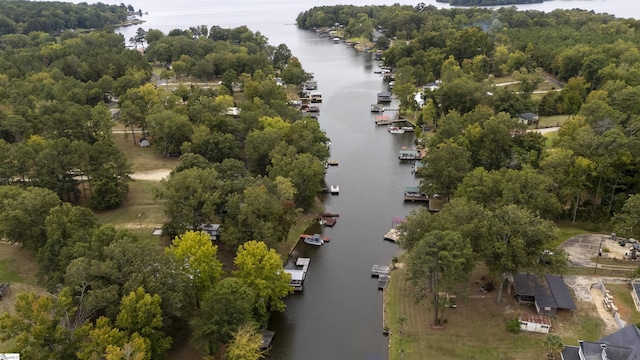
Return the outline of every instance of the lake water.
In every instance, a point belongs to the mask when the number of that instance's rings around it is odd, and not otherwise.
[[[335,227],[324,229],[324,235],[332,239],[330,243],[316,248],[301,243],[293,254],[312,258],[304,291],[287,298],[287,310],[273,319],[270,329],[276,331],[270,358],[296,360],[361,359],[366,360],[387,359],[388,339],[382,335],[382,292],[377,290],[377,281],[369,276],[372,264],[387,264],[399,251],[395,244],[383,241],[382,236],[390,229],[392,216],[406,216],[416,205],[403,203],[403,187],[417,185],[418,181],[411,173],[411,165],[398,163],[398,152],[402,147],[413,148],[413,134],[390,135],[385,128],[374,126],[369,104],[376,102],[376,93],[386,89],[381,77],[372,73],[379,65],[367,56],[345,46],[297,29],[293,24],[298,13],[316,5],[331,5],[333,1],[322,0],[314,2],[287,0],[186,0],[179,2],[164,0],[145,0],[132,3],[133,7],[149,13],[142,18],[147,21],[141,27],[159,29],[166,33],[172,29],[201,25],[216,25],[226,28],[244,25],[267,36],[273,46],[284,42],[300,60],[306,70],[314,73],[323,95],[319,119],[321,126],[332,140],[331,157],[339,161],[339,166],[330,168],[326,176],[327,185],[340,185],[340,195],[325,197],[326,211],[341,214]],[[583,8],[624,17],[640,17],[640,2],[628,0],[556,1],[518,7],[548,11],[558,8]],[[137,26],[120,29],[127,40],[135,34]],[[392,2],[355,0],[356,5],[383,4]],[[447,6],[431,0],[424,3],[440,7]]]

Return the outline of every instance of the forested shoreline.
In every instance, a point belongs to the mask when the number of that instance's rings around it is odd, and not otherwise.
[[[253,356],[261,355],[259,331],[265,328],[271,311],[284,311],[283,299],[291,290],[279,255],[272,249],[285,240],[298,215],[312,209],[322,183],[329,141],[316,121],[295,107],[283,82],[295,89],[310,77],[285,44],[273,45],[258,30],[201,25],[165,32],[139,29],[133,40],[137,49],[125,49],[123,37],[104,25],[87,34],[64,30],[80,23],[39,28],[22,22],[8,10],[0,21],[0,133],[0,237],[34,252],[39,263],[39,282],[51,295],[19,294],[15,314],[0,315],[0,339],[14,341],[14,348],[29,358],[65,359],[122,358],[126,354],[143,359],[164,358],[174,336],[188,332],[200,353],[217,358],[247,349]],[[408,255],[408,268],[415,278],[432,278],[434,288],[445,290],[466,278],[476,262],[486,262],[497,281],[507,271],[564,272],[567,254],[551,249],[555,220],[596,222],[612,227],[619,235],[640,237],[637,225],[640,146],[637,130],[640,119],[640,58],[638,21],[578,10],[550,12],[477,9],[440,9],[422,4],[411,6],[321,6],[300,14],[296,22],[303,29],[335,27],[343,36],[384,44],[383,61],[395,74],[394,92],[402,112],[418,114],[416,122],[438,131],[416,133],[428,146],[420,186],[423,192],[448,201],[440,213],[414,212],[400,228],[404,233],[399,242]],[[128,197],[131,164],[113,141],[111,129],[117,122],[129,128],[135,145],[146,139],[160,156],[181,158],[178,165],[153,193],[164,206],[167,220],[162,230],[172,243],[164,248],[121,228],[100,224],[92,210],[119,209]],[[553,140],[527,130],[517,116],[525,112],[569,117]],[[200,230],[209,224],[222,224],[218,244],[237,251],[230,271],[224,272],[211,238]],[[91,8],[69,5],[85,15],[101,10],[105,25],[123,14],[124,6]],[[540,84],[550,76],[563,86],[535,95]],[[169,91],[152,84],[152,76],[178,84]],[[496,87],[496,78],[512,78],[514,87]],[[414,94],[421,93],[426,105],[419,107]],[[437,88],[424,87],[439,80]]]
[[[147,51],[125,48],[124,38],[102,23],[89,33],[66,30],[81,24],[70,24],[21,33],[35,26],[21,23],[18,14],[7,11],[18,27],[0,36],[0,189],[0,237],[33,252],[38,262],[38,281],[51,295],[17,294],[14,312],[0,315],[0,340],[13,344],[11,350],[27,358],[68,359],[120,358],[163,359],[177,336],[184,347],[189,340],[202,355],[233,356],[233,351],[261,354],[261,330],[266,327],[271,311],[284,311],[283,297],[292,292],[282,259],[272,248],[286,240],[290,229],[301,213],[313,207],[323,179],[329,141],[316,122],[290,103],[288,91],[275,80],[281,76],[293,89],[310,77],[284,43],[273,47],[264,36],[245,27],[231,29],[202,25],[168,32],[140,29],[133,40]],[[128,139],[138,147],[146,140],[158,156],[181,157],[171,176],[154,188],[155,200],[164,205],[167,220],[162,231],[170,245],[138,235],[117,224],[101,224],[92,210],[121,209],[129,195],[131,164],[115,142],[111,129],[120,123],[132,131]],[[91,17],[98,10],[109,20],[113,9],[120,16],[125,7],[93,7],[42,3],[21,10],[63,7]],[[214,223],[223,225],[215,246],[209,234],[199,231]],[[165,90],[150,82],[152,75],[177,83],[174,90]],[[218,258],[218,244],[236,255],[224,267]],[[187,85],[194,80],[212,85]]]

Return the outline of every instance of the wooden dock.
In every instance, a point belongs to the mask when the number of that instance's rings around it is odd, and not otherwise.
[[[310,237],[312,237],[315,235],[305,234],[300,234],[300,239],[303,240]],[[329,242],[330,240],[330,238],[326,237],[322,237],[322,240],[325,242]],[[296,265],[301,266],[303,265],[296,263]],[[302,259],[305,259],[303,258],[299,258],[298,261]],[[307,263],[308,265],[308,260]]]
[[[338,166],[339,164],[338,160],[330,159],[328,160],[327,161],[327,165],[330,166]]]
[[[275,335],[275,331],[264,330],[262,333],[262,342],[260,348],[262,350],[268,349]]]
[[[389,117],[391,116],[381,115],[375,117],[375,124],[378,125],[389,125],[393,123],[394,121]]]
[[[318,219],[320,224],[324,226],[333,227],[337,221],[338,220],[334,217],[326,217],[320,216]]]
[[[400,233],[396,228],[391,228],[384,236],[384,240],[392,241],[393,242],[397,242],[397,241],[399,237]]]

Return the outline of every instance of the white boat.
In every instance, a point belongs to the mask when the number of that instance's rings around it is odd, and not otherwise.
[[[404,129],[399,127],[391,126],[392,127],[388,127],[388,132],[392,134],[402,134],[406,131]]]
[[[401,129],[405,132],[414,132],[415,130],[415,128],[410,126],[405,126],[407,127],[401,127]]]
[[[323,240],[321,235],[319,234],[314,234],[313,236],[309,236],[304,239],[303,241],[307,244],[313,245],[315,246],[319,246],[324,244],[324,240]]]
[[[332,185],[330,188],[330,193],[333,194],[339,194],[339,186],[337,185]]]

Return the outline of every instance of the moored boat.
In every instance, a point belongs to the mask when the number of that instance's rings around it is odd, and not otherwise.
[[[324,240],[323,240],[321,235],[319,234],[314,234],[313,236],[305,237],[303,241],[307,244],[313,245],[316,246],[320,246],[324,244]]]
[[[391,127],[388,127],[388,132],[392,134],[402,134],[406,131],[402,128],[393,126],[389,126]]]

